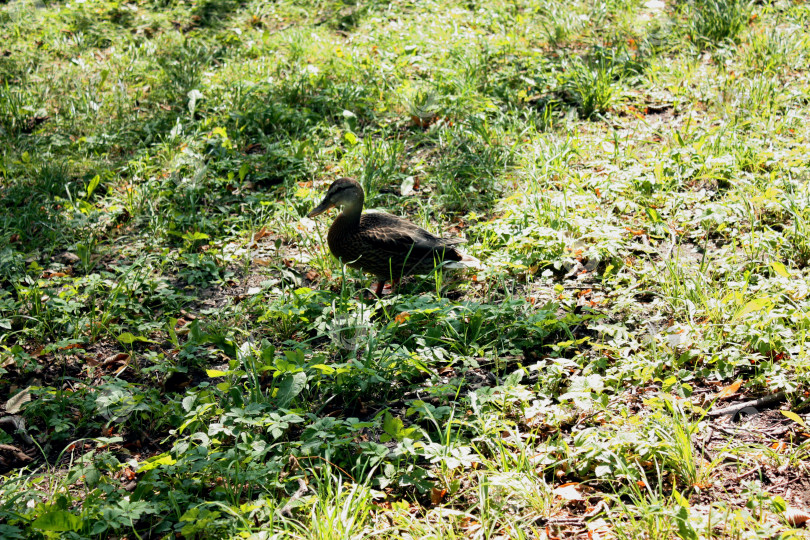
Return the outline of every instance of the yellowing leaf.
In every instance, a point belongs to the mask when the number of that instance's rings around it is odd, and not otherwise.
[[[206,373],[208,377],[212,378],[226,376],[227,372],[220,370],[210,369],[206,369]]]
[[[747,315],[761,310],[771,305],[771,298],[766,296],[757,298],[746,303],[739,312],[735,315],[734,320],[740,319]]]
[[[808,427],[803,419],[797,414],[791,411],[780,410],[783,415],[797,423],[806,429]]]
[[[677,504],[684,508],[689,508],[689,503],[687,499],[680,493],[676,490],[674,490],[672,494],[672,495],[675,500]]]
[[[776,273],[783,277],[790,277],[790,274],[783,263],[777,261],[771,262],[771,266]]]

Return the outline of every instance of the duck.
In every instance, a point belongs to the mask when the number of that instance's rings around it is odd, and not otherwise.
[[[327,241],[331,254],[349,267],[376,276],[378,281],[375,295],[380,296],[387,281],[391,281],[392,290],[397,286],[401,278],[413,274],[428,274],[438,266],[454,268],[481,268],[480,261],[460,250],[457,246],[464,243],[464,239],[439,237],[405,219],[383,212],[363,213],[365,194],[361,184],[350,178],[339,178],[330,185],[322,201],[308,213],[307,217],[313,218],[335,208],[341,210],[328,230]]]

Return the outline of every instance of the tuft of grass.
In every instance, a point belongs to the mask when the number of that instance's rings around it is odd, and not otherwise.
[[[703,48],[714,48],[719,47],[726,43],[737,43],[748,24],[751,13],[751,3],[747,0],[695,0],[684,5],[687,19],[687,30],[693,43]]]
[[[806,403],[796,399],[808,385],[809,298],[808,9],[800,3],[759,4],[728,0],[667,3],[614,0],[537,5],[502,0],[404,3],[276,0],[37,3],[0,1],[0,403],[0,535],[4,538],[320,537],[465,538],[576,536],[728,538],[789,536],[786,490],[808,456]],[[439,235],[466,239],[465,250],[484,261],[481,269],[410,276],[393,293],[369,299],[370,277],[342,265],[330,254],[325,232],[333,217],[305,219],[331,179],[353,175],[366,187],[367,207],[400,215]],[[771,394],[787,399],[745,418],[707,415],[725,400],[744,401]]]

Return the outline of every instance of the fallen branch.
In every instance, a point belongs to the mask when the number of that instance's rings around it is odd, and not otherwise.
[[[25,463],[32,461],[32,458],[26,454],[20,449],[16,446],[4,444],[0,444],[0,452],[7,452],[11,454],[18,460]]]
[[[723,408],[715,410],[709,411],[707,415],[712,416],[733,415],[747,408],[752,408],[756,409],[762,407],[770,406],[785,400],[787,395],[784,391],[764,396],[758,399]]]

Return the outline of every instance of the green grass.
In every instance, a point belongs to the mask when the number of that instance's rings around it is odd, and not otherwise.
[[[321,538],[522,538],[612,535],[619,538],[709,538],[802,537],[784,518],[784,508],[810,505],[793,487],[806,471],[810,247],[810,9],[801,2],[686,1],[458,2],[217,1],[45,2],[14,0],[0,4],[0,399],[0,535],[4,538],[238,537]],[[366,206],[404,216],[437,233],[467,238],[466,250],[486,263],[481,271],[443,271],[407,280],[394,295],[368,301],[363,292],[372,279],[337,263],[325,245],[328,218],[305,218],[333,179],[356,177],[366,189]],[[782,391],[788,398],[747,419],[710,415],[712,409]],[[731,401],[720,393],[737,381],[742,385]]]

